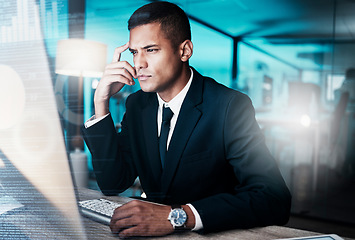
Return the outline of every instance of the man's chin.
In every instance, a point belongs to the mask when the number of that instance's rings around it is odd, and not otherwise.
[[[144,92],[148,93],[152,92],[156,92],[155,89],[151,88],[147,88],[141,87],[141,90]]]
[[[155,88],[151,86],[147,86],[147,85],[143,83],[144,84],[140,83],[141,90],[144,92],[148,92],[146,93],[152,92],[156,92],[156,89]]]

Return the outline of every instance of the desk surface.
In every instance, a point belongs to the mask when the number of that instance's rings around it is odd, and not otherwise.
[[[256,228],[245,230],[234,230],[217,233],[202,235],[192,232],[177,233],[164,237],[163,239],[180,239],[196,240],[205,239],[222,239],[227,240],[231,239],[246,240],[262,240],[275,239],[297,237],[317,235],[321,235],[318,233],[301,230],[278,226],[268,226],[270,227]],[[87,233],[88,239],[118,239],[118,237],[112,234],[109,227],[93,221],[87,218],[83,217],[83,221],[86,233]],[[99,198],[103,196],[100,192],[92,190],[86,189],[79,189],[79,196],[80,200],[84,200],[96,198]],[[105,198],[120,202],[126,202],[131,200],[127,198],[117,197],[105,197]],[[146,239],[161,239],[163,238],[143,238]],[[352,240],[347,238],[343,239]]]

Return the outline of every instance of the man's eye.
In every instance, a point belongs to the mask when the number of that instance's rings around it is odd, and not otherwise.
[[[136,55],[137,53],[137,51],[131,51],[131,54]]]
[[[154,52],[158,51],[158,49],[147,49],[147,52]]]

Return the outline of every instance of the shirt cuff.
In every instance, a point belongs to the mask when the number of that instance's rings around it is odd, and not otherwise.
[[[195,217],[195,227],[191,230],[193,231],[197,231],[203,229],[203,226],[201,218],[199,214],[196,209],[195,209],[193,205],[189,204],[186,205],[189,206]]]
[[[96,119],[95,115],[94,115],[90,118],[84,123],[85,128],[88,128],[92,126],[108,116],[109,115],[111,114],[109,113],[101,117]]]

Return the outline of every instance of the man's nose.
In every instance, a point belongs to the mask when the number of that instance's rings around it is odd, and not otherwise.
[[[147,64],[148,65],[145,57],[144,54],[140,53],[137,53],[137,54],[134,59],[134,63],[136,70],[142,69],[143,68],[147,68]]]

